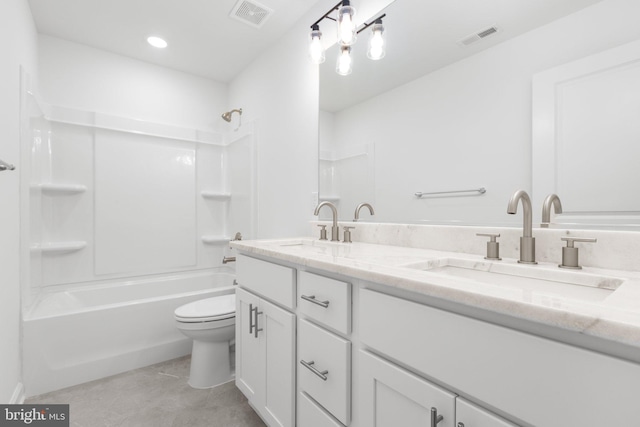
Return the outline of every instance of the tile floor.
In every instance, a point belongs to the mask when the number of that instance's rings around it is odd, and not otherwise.
[[[49,393],[27,399],[26,403],[35,404],[50,404],[59,403],[70,404],[70,425],[76,427],[197,427],[201,426],[214,427],[262,427],[266,426],[249,405],[245,397],[235,386],[233,381],[212,389],[204,390],[193,389],[187,384],[189,369],[190,356],[184,357]]]

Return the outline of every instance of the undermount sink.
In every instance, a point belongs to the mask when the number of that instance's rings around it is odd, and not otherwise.
[[[346,249],[334,244],[332,244],[327,241],[309,240],[300,239],[302,240],[284,241],[277,244],[281,248],[293,248],[297,251],[303,250],[302,251],[320,254],[325,254],[336,255],[338,251],[343,251]]]
[[[508,264],[499,261],[495,262],[456,258],[440,258],[404,266],[408,268],[421,270],[457,279],[512,289],[517,289],[534,294],[557,296],[585,301],[602,301],[612,293],[623,283],[623,279],[586,273],[582,271],[554,270],[540,266],[532,266],[517,264]]]

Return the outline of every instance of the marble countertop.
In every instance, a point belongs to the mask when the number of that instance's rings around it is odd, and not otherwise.
[[[640,272],[585,267],[581,270],[559,269],[557,264],[541,263],[534,265],[519,264],[515,259],[504,258],[499,261],[488,261],[478,255],[368,243],[349,243],[321,241],[310,238],[232,241],[231,247],[241,252],[293,263],[450,301],[611,341],[640,349]]]

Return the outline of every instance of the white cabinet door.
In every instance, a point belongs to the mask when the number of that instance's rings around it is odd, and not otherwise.
[[[258,314],[257,326],[262,343],[262,355],[265,379],[265,389],[263,406],[264,410],[263,417],[271,427],[294,427],[295,389],[295,315],[284,310],[264,300],[261,299]]]
[[[469,402],[462,398],[458,397],[456,400],[456,427],[517,427],[516,424],[513,424]]]
[[[254,315],[252,308],[259,307],[260,299],[254,295],[241,289],[236,289],[236,385],[255,406],[262,406],[265,390],[265,365],[266,359],[262,354],[261,350],[260,335],[256,338],[253,327]]]
[[[414,427],[418,426],[433,427],[455,427],[455,395],[389,362],[364,351],[359,351],[360,373],[360,392],[361,425],[369,427]],[[432,418],[443,416],[440,421],[432,422]]]
[[[237,289],[236,294],[236,384],[270,427],[294,427],[295,392],[295,315],[284,310],[242,289]]]

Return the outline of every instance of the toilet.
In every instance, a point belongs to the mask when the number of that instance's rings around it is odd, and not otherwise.
[[[175,310],[174,314],[178,329],[185,335],[193,340],[190,374],[188,384],[192,387],[198,389],[212,388],[233,379],[230,360],[230,342],[235,336],[235,294],[228,294],[196,301],[179,307]]]

